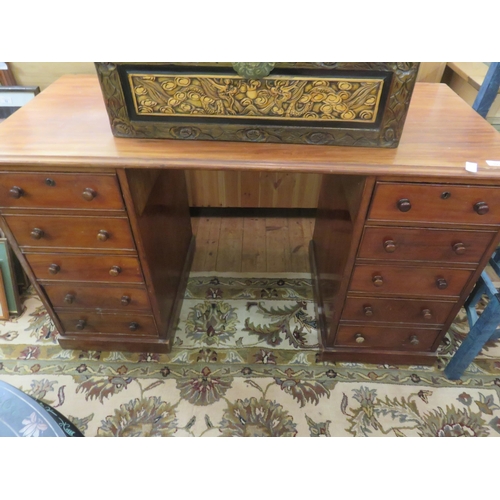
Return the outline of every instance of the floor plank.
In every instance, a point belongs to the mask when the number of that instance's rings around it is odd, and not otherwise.
[[[200,217],[191,217],[191,221],[192,231],[194,236],[197,236],[198,228],[200,220]]]
[[[193,229],[196,233],[196,250],[192,267],[193,272],[239,272],[258,273],[271,272],[275,273],[284,272],[293,272],[302,273],[310,271],[309,266],[308,247],[314,226],[314,219],[310,218],[214,217],[193,217]]]
[[[297,272],[309,272],[309,264],[308,243],[309,239],[307,235],[309,231],[309,227],[305,229],[306,224],[302,218],[288,218],[288,233],[291,264],[291,269]]]
[[[217,262],[220,239],[221,226],[223,218],[219,217],[212,217],[208,218],[209,234],[208,242],[207,243],[207,247],[205,251],[204,270],[208,270],[212,271],[216,270],[216,262]]]
[[[192,219],[193,233],[196,229],[195,237],[196,235],[196,248],[191,269],[193,272],[206,271],[205,262],[206,254],[209,243],[209,235],[210,227],[208,218],[194,217]]]
[[[226,217],[221,219],[219,242],[217,254],[215,270],[221,272],[227,272],[232,271],[237,272],[241,272],[242,249],[243,237],[243,218],[239,217]]]
[[[308,217],[303,219],[303,226],[307,237],[309,241],[313,238],[314,229],[315,225],[315,218],[313,217]]]
[[[243,234],[242,263],[241,268],[242,272],[267,272],[266,232],[266,218],[245,218],[243,224]]]
[[[266,234],[267,272],[291,272],[291,258],[288,237],[288,220],[285,218],[266,218]]]

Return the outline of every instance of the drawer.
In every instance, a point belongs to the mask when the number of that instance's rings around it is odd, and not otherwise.
[[[89,333],[115,334],[149,336],[157,336],[157,331],[153,317],[136,314],[117,314],[105,313],[101,314],[85,312],[60,312],[56,311],[63,327],[65,332],[78,333],[84,334]]]
[[[342,347],[368,348],[410,351],[429,351],[441,330],[383,327],[361,326],[340,326],[335,341],[335,346]]]
[[[358,321],[395,323],[399,322],[403,323],[430,324],[444,324],[456,302],[450,302],[425,299],[427,300],[387,298],[362,297],[348,297],[344,306],[341,320]]]
[[[35,247],[71,248],[123,250],[135,251],[135,247],[127,218],[95,217],[72,217],[25,215],[10,215],[5,218],[20,247],[28,248]]]
[[[134,257],[107,255],[85,255],[63,254],[26,254],[26,258],[38,280],[53,280],[115,282],[119,283],[128,282],[142,282],[143,279],[138,259]]]
[[[110,210],[124,210],[123,202],[118,182],[116,176],[112,175],[50,173],[45,174],[26,172],[19,172],[11,173],[0,173],[0,207],[21,209],[34,208],[57,209],[72,209],[85,210],[89,209]]]
[[[500,224],[500,189],[495,187],[464,185],[432,184],[390,183],[379,182],[376,186],[368,218],[372,220],[402,221],[409,222],[442,222],[464,224]]]
[[[458,297],[474,271],[431,267],[408,267],[392,265],[357,265],[354,270],[349,291],[354,292],[367,292],[371,294],[376,293],[380,295],[393,294],[400,296],[449,296]]]
[[[145,288],[125,287],[86,286],[76,283],[67,283],[63,284],[46,284],[42,286],[54,308],[61,308],[68,307],[72,308],[99,309],[119,309],[125,312],[131,310],[150,311],[150,305],[147,292]]]
[[[455,263],[466,263],[477,264],[480,260],[486,249],[491,243],[496,233],[490,232],[413,228],[385,227],[366,227],[364,233],[358,254],[358,258],[397,261],[437,261]]]

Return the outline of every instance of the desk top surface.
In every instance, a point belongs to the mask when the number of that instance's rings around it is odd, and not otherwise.
[[[97,77],[92,75],[67,75],[60,79],[15,113],[0,125],[0,166],[34,166],[38,168],[62,167],[70,171],[79,168],[101,169],[123,167],[163,168],[284,170],[294,172],[419,176],[500,179],[500,167],[488,167],[486,160],[500,161],[500,134],[447,86],[443,84],[417,83],[414,92],[399,147],[395,149],[275,144],[116,138],[112,134]],[[465,171],[465,161],[478,163],[479,171],[475,174]]]

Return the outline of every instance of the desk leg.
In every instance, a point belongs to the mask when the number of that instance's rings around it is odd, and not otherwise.
[[[148,291],[160,338],[171,348],[195,247],[191,224],[184,170],[163,170],[128,169],[118,171],[118,174]]]
[[[375,180],[373,177],[355,176],[324,175],[320,195],[313,239],[313,243],[310,248],[315,285],[316,301],[320,306],[318,311],[323,348],[332,348],[345,299],[352,270]]]

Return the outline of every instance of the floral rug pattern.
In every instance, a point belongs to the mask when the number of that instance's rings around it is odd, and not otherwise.
[[[51,406],[67,417],[87,436],[477,436],[500,436],[500,341],[490,342],[459,381],[448,381],[442,371],[469,329],[464,312],[458,316],[439,350],[436,366],[399,366],[316,362],[318,338],[311,283],[308,275],[265,276],[256,278],[203,275],[192,275],[189,279],[173,350],[168,354],[62,350],[57,343],[57,333],[38,296],[31,290],[25,294],[23,315],[0,323],[0,379]]]

